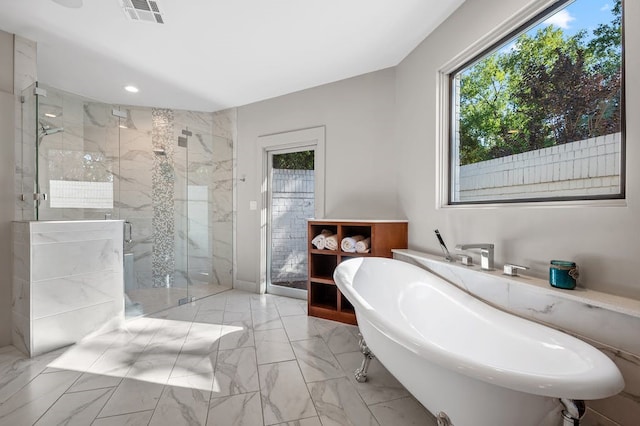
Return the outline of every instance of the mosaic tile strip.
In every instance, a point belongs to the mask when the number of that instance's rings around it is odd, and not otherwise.
[[[173,111],[168,109],[153,109],[152,110],[152,145],[154,153],[152,176],[152,199],[153,215],[152,219],[153,237],[152,262],[153,287],[172,287],[174,283],[174,274],[176,261],[175,257],[174,238],[175,234],[174,205],[175,181],[174,158],[175,151],[172,142],[174,134],[174,118]]]

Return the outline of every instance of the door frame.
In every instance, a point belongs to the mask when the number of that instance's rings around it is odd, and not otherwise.
[[[323,219],[325,214],[325,126],[311,128],[261,136],[258,137],[258,168],[261,177],[260,184],[260,255],[258,292],[262,294],[267,291],[268,273],[270,266],[268,256],[269,251],[267,247],[270,242],[271,218],[269,205],[271,197],[270,190],[269,155],[277,151],[314,150],[314,185],[315,201],[314,205],[315,219]],[[278,286],[269,286],[270,293],[291,297],[306,299],[306,291]]]

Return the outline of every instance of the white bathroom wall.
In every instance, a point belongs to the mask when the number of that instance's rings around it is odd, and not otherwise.
[[[396,69],[396,131],[395,145],[399,156],[397,166],[399,211],[409,219],[409,247],[435,253],[440,251],[432,229],[438,228],[449,246],[461,243],[494,243],[496,247],[496,263],[510,262],[530,266],[532,274],[543,278],[547,273],[549,259],[564,259],[576,261],[580,267],[582,285],[597,290],[640,299],[640,279],[637,269],[640,247],[637,242],[640,232],[640,169],[634,165],[640,164],[640,122],[635,118],[640,111],[640,2],[625,1],[626,85],[627,196],[624,206],[608,207],[601,206],[553,207],[523,206],[450,208],[437,208],[436,203],[436,172],[438,163],[436,148],[439,129],[438,114],[438,72],[441,67],[531,2],[527,0],[477,0],[466,2],[446,21],[421,43]]]
[[[237,182],[237,282],[256,283],[259,268],[260,184],[259,180],[257,140],[259,136],[325,125],[326,131],[325,211],[327,217],[340,218],[398,218],[396,206],[395,147],[393,135],[394,99],[394,69],[386,69],[380,71],[244,106],[238,108],[237,177],[247,177],[245,182]],[[258,210],[249,210],[249,201],[258,201]]]
[[[4,271],[0,275],[0,348],[11,343],[11,221],[13,220],[14,208],[13,196],[14,190],[14,108],[13,85],[13,35],[0,30],[0,166],[0,271]]]

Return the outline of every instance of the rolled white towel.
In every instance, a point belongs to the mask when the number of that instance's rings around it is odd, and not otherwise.
[[[320,234],[316,235],[312,240],[311,242],[316,248],[321,250],[325,248],[326,244],[325,243],[325,238],[333,234],[333,232],[329,230],[325,229],[323,229]]]
[[[334,234],[333,235],[327,236],[324,241],[325,241],[325,248],[328,250],[332,250],[334,251],[338,249],[338,236]]]
[[[371,240],[369,237],[357,242],[355,246],[356,252],[359,253],[369,253],[370,249],[370,244]]]
[[[364,236],[360,235],[355,235],[355,236],[343,238],[341,242],[341,247],[342,251],[346,252],[355,253],[356,251],[356,243],[364,239]]]

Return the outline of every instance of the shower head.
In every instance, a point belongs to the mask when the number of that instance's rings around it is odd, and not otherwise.
[[[62,132],[64,132],[64,128],[61,127],[57,128],[53,128],[40,122],[40,131],[38,135],[38,145],[40,145],[45,136],[47,136]]]
[[[46,136],[54,134],[61,132],[64,132],[64,128],[61,127],[57,128],[45,128],[43,125],[42,129],[42,133],[45,137]]]

